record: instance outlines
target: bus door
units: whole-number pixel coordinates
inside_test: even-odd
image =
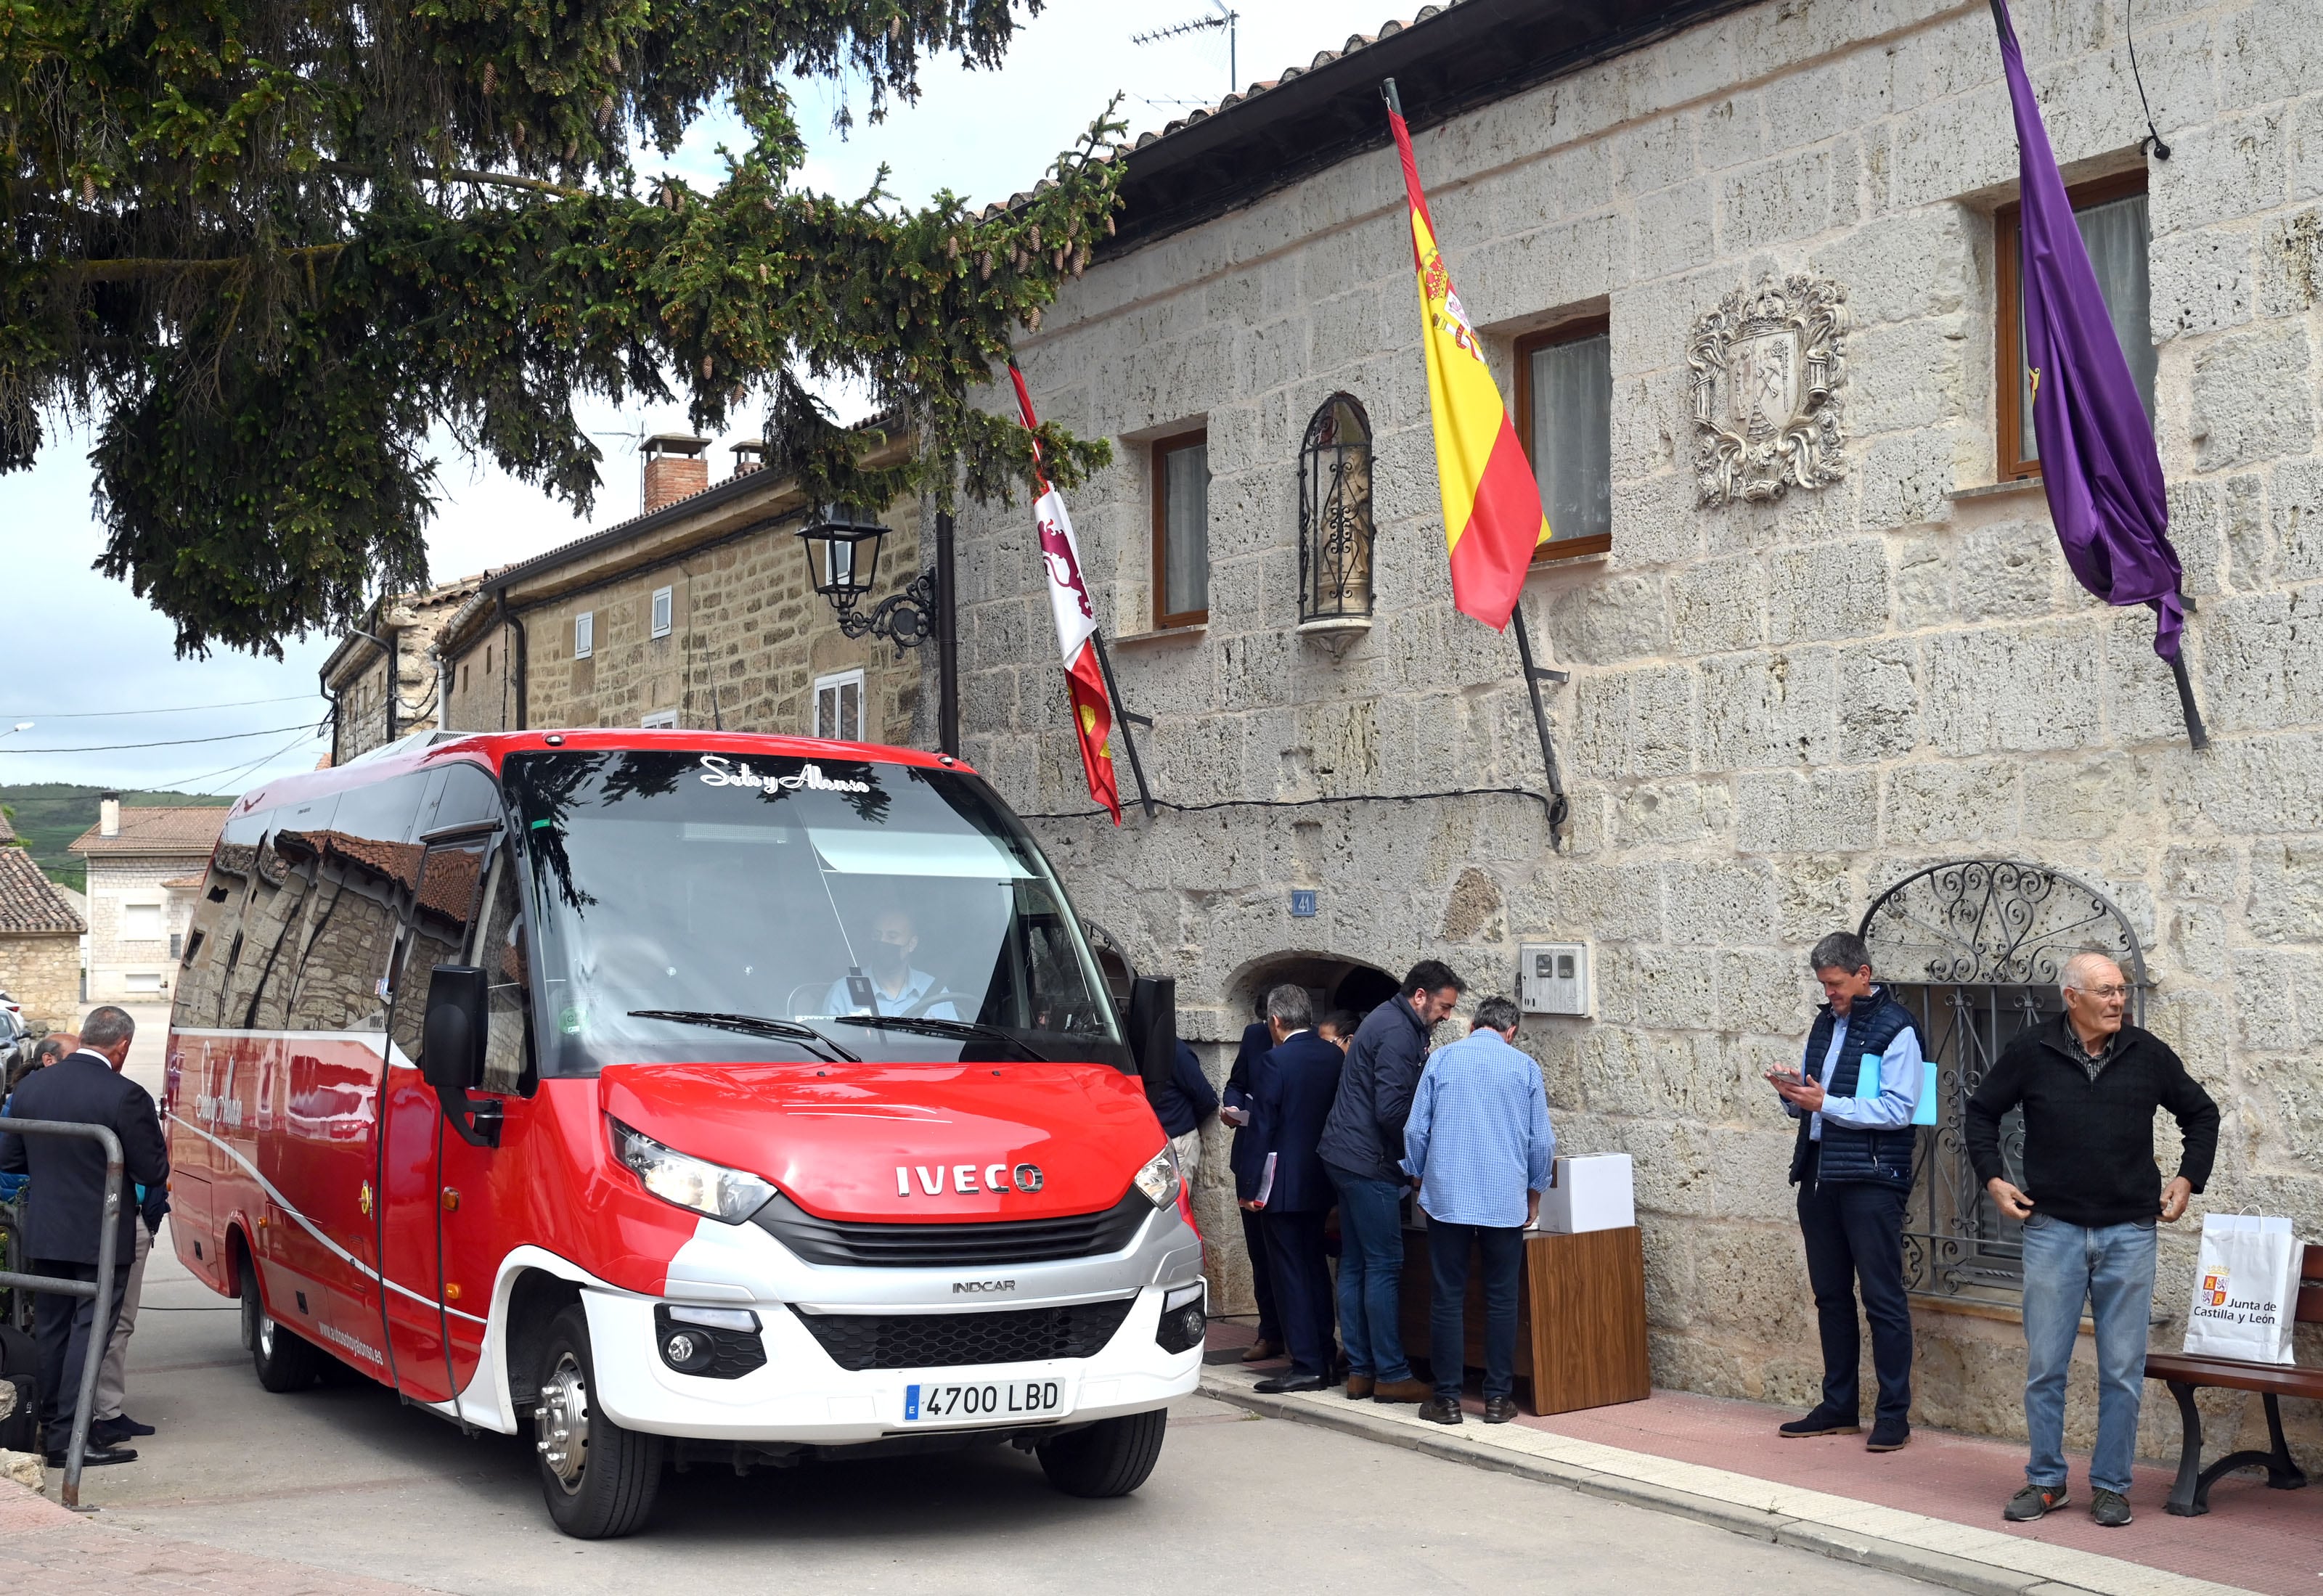
[[[441,1179],[442,1147],[449,1135],[436,1097],[420,1076],[424,1018],[434,966],[464,961],[491,850],[489,835],[470,835],[427,847],[393,956],[387,1078],[381,1118],[381,1252],[388,1326],[399,1388],[421,1401],[448,1400],[473,1369],[482,1325],[464,1323],[487,1310],[490,1276],[475,1283],[475,1302],[465,1300],[470,1282],[459,1281],[460,1299],[451,1300],[443,1267],[444,1228],[462,1199]],[[455,1317],[464,1328],[451,1342],[445,1338]],[[465,1369],[454,1355],[454,1345],[465,1345]]]

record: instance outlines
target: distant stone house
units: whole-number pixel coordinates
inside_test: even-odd
[[[330,764],[342,764],[374,748],[437,725],[440,687],[433,646],[440,628],[476,591],[483,577],[472,576],[419,592],[382,597],[365,612],[360,628],[349,631],[327,657],[318,672],[323,692],[333,706]]]
[[[846,637],[829,602],[814,591],[800,531],[812,509],[791,477],[759,468],[758,445],[738,445],[732,474],[711,484],[701,438],[648,439],[644,514],[486,576],[436,635],[450,730],[601,726],[726,729],[890,742],[912,741],[923,699],[920,662],[875,637]],[[903,503],[881,518],[891,528],[866,610],[909,583],[923,569],[918,505]],[[909,435],[890,437],[868,458],[876,465],[906,455]]]
[[[60,888],[49,881],[29,852],[18,844],[5,817],[0,817],[0,989],[21,1005],[26,1021],[36,1030],[58,1028],[72,1022],[80,994],[80,940],[87,927]]]
[[[152,806],[123,808],[116,795],[107,794],[100,799],[100,821],[70,844],[69,851],[87,862],[88,937],[87,998],[89,1002],[169,1002],[193,903],[228,810],[225,806]]]

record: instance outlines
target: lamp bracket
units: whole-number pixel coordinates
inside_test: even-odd
[[[847,605],[838,609],[837,619],[842,634],[851,639],[870,636],[893,642],[899,660],[907,650],[923,645],[934,633],[938,600],[935,574],[932,570],[922,573],[900,591],[864,612]]]

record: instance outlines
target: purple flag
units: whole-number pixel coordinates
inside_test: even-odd
[[[2024,351],[2033,393],[2034,427],[2047,500],[2067,563],[2085,590],[2113,605],[2147,604],[2157,613],[2155,652],[2172,666],[2190,735],[2198,748],[2206,743],[2181,655],[2181,563],[2168,537],[2165,485],[2152,427],[2108,314],[2043,124],[2004,0],[1991,0],[2019,140]]]

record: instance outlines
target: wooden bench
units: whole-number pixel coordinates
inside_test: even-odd
[[[2282,1396],[2323,1399],[2323,1369],[2171,1353],[2148,1353],[2144,1377],[2165,1382],[2179,1404],[2183,1427],[2181,1462],[2166,1510],[2180,1517],[2207,1514],[2209,1488],[2218,1477],[2245,1467],[2265,1465],[2270,1489],[2294,1490],[2308,1484],[2308,1477],[2290,1457],[2278,1405]],[[2261,1393],[2269,1427],[2270,1451],[2237,1451],[2205,1467],[2201,1466],[2202,1428],[2193,1392],[2203,1386]],[[2304,1248],[2294,1320],[2300,1323],[2323,1323],[2323,1244]]]

